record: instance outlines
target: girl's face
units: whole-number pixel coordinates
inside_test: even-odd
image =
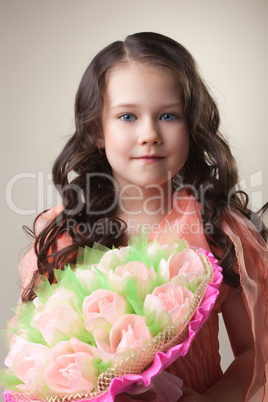
[[[152,185],[163,186],[182,168],[187,159],[189,148],[189,136],[187,123],[183,115],[183,103],[177,81],[171,72],[157,69],[141,63],[133,63],[113,69],[108,77],[104,99],[104,107],[102,117],[103,139],[102,145],[105,149],[108,161],[112,168],[114,177],[120,189],[127,185],[135,185],[143,188]]]

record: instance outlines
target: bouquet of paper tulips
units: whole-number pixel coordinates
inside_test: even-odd
[[[111,250],[97,244],[92,248],[86,248],[81,251],[75,267],[66,266],[63,270],[54,270],[55,283],[51,285],[44,276],[39,281],[35,291],[36,297],[32,302],[19,304],[16,314],[17,325],[12,329],[14,334],[10,343],[10,350],[5,362],[7,368],[1,377],[7,390],[5,394],[6,401],[113,401],[116,394],[122,392],[135,383],[147,386],[154,377],[177,358],[186,353],[195,334],[205,321],[218,295],[218,288],[222,279],[221,270],[213,256],[207,251],[189,246],[185,240],[172,241],[168,244],[160,245],[157,241],[150,242],[144,237],[137,237],[130,246]]]

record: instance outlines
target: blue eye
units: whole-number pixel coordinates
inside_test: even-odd
[[[131,121],[135,120],[135,116],[129,113],[126,113],[118,117],[123,121],[126,122],[133,122]]]
[[[161,116],[161,120],[163,120],[169,122],[174,120],[177,116],[171,113],[166,113]]]

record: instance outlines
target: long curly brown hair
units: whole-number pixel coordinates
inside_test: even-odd
[[[128,36],[125,41],[114,42],[99,52],[89,65],[82,78],[75,101],[75,116],[76,130],[65,146],[55,162],[53,169],[53,180],[56,187],[61,193],[64,210],[47,226],[37,236],[35,232],[37,217],[34,224],[35,250],[38,260],[38,267],[29,286],[23,291],[22,300],[26,301],[35,298],[34,287],[39,274],[45,274],[51,283],[54,279],[53,268],[61,268],[67,263],[75,263],[78,253],[79,247],[92,246],[95,241],[109,247],[119,247],[127,223],[117,218],[116,191],[111,179],[112,171],[105,155],[99,152],[97,144],[102,135],[101,115],[103,110],[105,86],[108,75],[115,66],[135,62],[143,63],[173,72],[178,79],[178,89],[182,89],[185,117],[188,123],[190,147],[189,155],[185,167],[173,178],[174,188],[185,185],[196,190],[194,194],[197,199],[204,188],[207,193],[201,210],[204,227],[208,225],[213,228],[212,233],[205,234],[211,247],[224,251],[219,261],[223,269],[225,282],[239,289],[239,276],[234,273],[232,267],[236,260],[234,247],[228,236],[222,230],[222,218],[227,206],[234,208],[252,221],[266,240],[267,231],[260,218],[247,208],[248,199],[233,190],[238,182],[237,166],[227,143],[219,131],[219,114],[217,106],[200,76],[195,62],[190,54],[182,45],[167,37],[156,33],[144,32]],[[57,246],[57,240],[66,231],[73,240],[72,245],[59,250]],[[114,231],[99,231],[93,229],[101,226],[112,227],[117,229],[118,236],[114,236]],[[75,229],[83,224],[83,232]]]

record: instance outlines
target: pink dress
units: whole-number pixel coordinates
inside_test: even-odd
[[[252,224],[237,212],[229,211],[225,218],[223,225],[224,230],[234,243],[238,259],[237,272],[240,274],[255,342],[255,369],[252,384],[258,383],[265,370],[268,357],[268,297],[267,293],[268,285],[267,273],[268,261],[268,253],[265,243]],[[207,321],[196,336],[186,356],[178,359],[165,370],[181,378],[185,385],[199,393],[203,392],[216,382],[222,375],[219,350],[218,333],[219,328],[218,319],[218,314],[221,310],[221,305],[228,293],[228,285],[221,285],[218,299]],[[201,218],[200,205],[193,197],[182,192],[174,194],[173,201],[174,207],[162,222],[153,237],[163,244],[168,241],[172,235],[186,239],[191,246],[201,247],[210,251],[204,232]],[[36,257],[32,247],[20,263],[20,272],[23,280],[24,288],[28,284],[36,267]],[[63,207],[56,207],[45,213],[38,219],[38,231],[61,211]],[[67,233],[59,241],[59,248],[71,244],[71,239]],[[264,395],[268,392],[264,384],[258,394],[258,400],[266,400]],[[252,281],[259,286],[252,286]]]
[[[224,214],[223,229],[234,244],[238,263],[233,269],[240,275],[247,310],[251,324],[255,347],[255,360],[253,378],[245,400],[268,401],[268,386],[265,382],[268,372],[268,249],[263,239],[256,229],[254,225],[239,213],[230,209]],[[186,356],[177,360],[167,370],[183,379],[185,385],[199,392],[203,392],[219,379],[222,374],[220,363],[218,335],[218,314],[221,308],[221,304],[227,295],[229,288],[225,285],[221,285],[219,298],[207,321],[195,338]],[[163,244],[174,234],[187,240],[191,246],[201,247],[210,251],[204,232],[200,210],[201,206],[192,196],[188,196],[185,192],[174,193],[173,203],[174,207],[162,222],[158,231],[154,236]],[[252,398],[252,389],[259,390]]]
[[[186,355],[181,357],[169,366],[165,371],[177,376],[183,380],[184,385],[192,389],[201,394],[219,380],[223,373],[221,367],[220,362],[221,358],[219,352],[218,334],[219,330],[218,314],[220,311],[220,303],[218,300],[209,317],[192,342],[188,352]],[[225,297],[226,293],[221,291],[219,298]]]

